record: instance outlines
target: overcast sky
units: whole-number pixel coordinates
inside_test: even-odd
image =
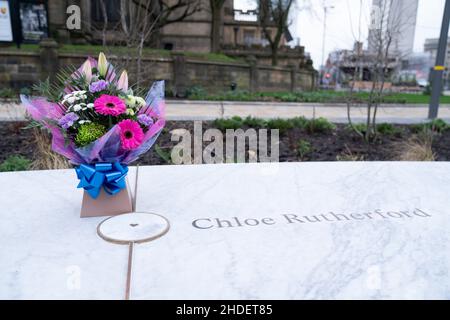
[[[320,66],[322,58],[323,13],[323,1],[328,6],[333,6],[333,9],[329,9],[327,17],[327,28],[325,46],[325,60],[330,51],[337,49],[351,49],[355,40],[360,37],[366,46],[367,41],[368,25],[372,0],[297,0],[297,4],[292,13],[292,23],[290,30],[294,37],[300,39],[300,44],[304,46],[306,51],[310,52],[316,68]],[[435,38],[439,37],[440,28],[445,0],[419,0],[414,48],[414,52],[423,52],[423,45],[426,38]],[[235,0],[235,7],[246,8],[251,8],[255,0]],[[361,23],[359,22],[360,12],[361,10]]]

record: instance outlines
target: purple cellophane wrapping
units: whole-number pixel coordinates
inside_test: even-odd
[[[120,129],[117,125],[113,126],[105,135],[90,144],[86,146],[77,148],[73,142],[68,143],[64,137],[62,129],[57,125],[57,121],[64,115],[65,107],[60,104],[48,102],[42,97],[31,99],[21,95],[21,101],[33,119],[44,124],[50,131],[52,135],[52,149],[65,157],[74,165],[85,164],[90,164],[100,162],[119,162],[124,164],[128,164],[138,159],[140,155],[148,151],[152,146],[161,132],[165,124],[164,81],[157,81],[152,86],[146,96],[146,105],[139,110],[138,114],[146,114],[152,117],[155,121],[145,134],[142,144],[137,148],[133,150],[126,150],[121,148]],[[116,75],[112,72],[107,75],[107,80],[113,80]],[[66,88],[66,94],[74,90],[71,88]],[[95,60],[91,61],[94,65]]]

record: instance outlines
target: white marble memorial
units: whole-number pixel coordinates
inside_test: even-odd
[[[131,283],[131,299],[410,299],[450,299],[450,163],[366,162],[242,164],[140,167],[136,211],[159,213],[170,220],[170,231],[163,237],[148,243],[135,244]],[[44,298],[69,299],[124,299],[128,258],[128,246],[106,242],[97,235],[97,226],[105,217],[79,219],[82,191],[75,189],[77,182],[73,170],[0,173],[0,200],[2,204],[0,230],[0,299]],[[131,171],[130,181],[135,181]]]

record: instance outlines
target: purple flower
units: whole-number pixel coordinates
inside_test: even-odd
[[[153,119],[149,116],[145,114],[141,114],[137,116],[138,121],[145,126],[149,126],[153,124],[154,123]]]
[[[103,90],[107,88],[108,84],[109,83],[104,80],[101,80],[94,82],[89,85],[89,91],[92,93],[98,92]]]
[[[67,114],[60,119],[58,123],[62,128],[66,129],[72,126],[76,120],[80,119],[79,118],[79,116],[72,112]]]

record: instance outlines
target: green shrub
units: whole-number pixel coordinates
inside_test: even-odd
[[[264,119],[256,118],[249,116],[243,120],[243,124],[249,127],[256,128],[263,128],[267,126],[267,122]]]
[[[401,129],[394,126],[394,125],[387,123],[381,123],[377,125],[377,131],[382,134],[385,135],[393,135],[401,133]]]
[[[20,89],[20,94],[22,94],[26,96],[30,96],[32,94],[32,90],[31,89],[27,87],[24,87]]]
[[[425,126],[433,131],[440,133],[441,133],[449,129],[450,127],[444,120],[440,119],[434,119]]]
[[[326,119],[321,117],[320,118],[314,119],[309,120],[309,122],[307,126],[308,131],[311,133],[325,133],[333,130],[337,127]]]
[[[0,90],[0,98],[11,99],[17,97],[17,94],[10,88],[3,88],[1,89]]]
[[[278,129],[280,133],[284,133],[288,130],[293,128],[294,127],[292,122],[288,120],[279,118],[275,118],[277,119],[271,119],[267,121],[267,124],[268,128],[273,129]]]
[[[155,144],[155,151],[159,157],[163,160],[168,164],[172,164],[171,153],[166,151],[157,144]]]
[[[0,165],[0,172],[13,171],[23,171],[28,169],[32,161],[20,155],[12,155],[14,156],[10,156],[1,164]]]
[[[414,133],[418,133],[423,132],[426,130],[426,124],[420,123],[422,124],[413,124],[410,126],[410,130]]]
[[[421,133],[429,131],[437,132],[438,133],[442,133],[447,130],[450,129],[450,125],[445,122],[444,120],[440,119],[435,119],[427,123],[417,124],[413,125],[410,127],[412,132],[417,133]]]
[[[302,139],[297,142],[297,153],[301,159],[304,159],[306,155],[310,154],[312,152],[312,148],[311,143],[306,140],[305,140]]]
[[[351,125],[347,125],[346,128],[347,130],[351,131],[355,130],[359,132],[364,133],[367,131],[367,127],[366,124],[362,123],[354,123]]]
[[[303,129],[307,127],[309,122],[309,120],[302,116],[298,117],[295,117],[291,119],[290,120],[291,124],[292,122],[293,127]]]
[[[186,90],[186,97],[192,98],[195,99],[204,99],[207,97],[207,93],[202,86],[192,86]]]
[[[227,129],[233,129],[235,130],[242,127],[243,125],[243,121],[241,117],[235,116],[229,119],[215,119],[213,123],[215,127],[222,131],[224,131]]]

